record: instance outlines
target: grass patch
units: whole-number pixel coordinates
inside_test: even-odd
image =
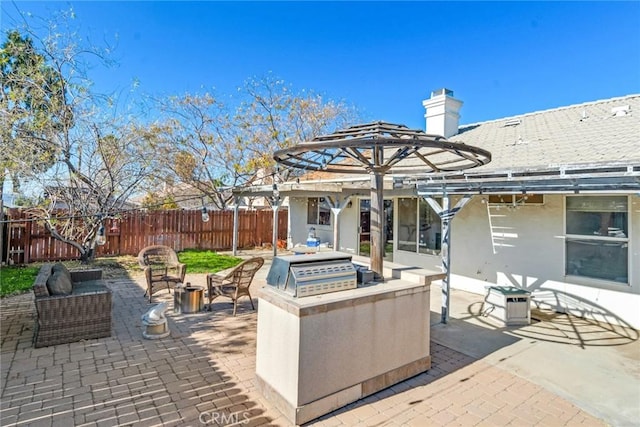
[[[0,268],[0,297],[3,297],[24,292],[30,290],[37,275],[40,268],[40,266],[30,266],[26,267],[20,266],[8,266]]]
[[[189,249],[178,253],[179,260],[186,264],[187,273],[215,273],[238,265],[244,259],[227,255],[223,255],[209,250]],[[99,268],[103,270],[103,278],[120,278],[127,277],[133,274],[143,272],[138,264],[137,257],[128,256],[97,258],[92,264],[84,265],[77,261],[66,261],[62,263],[71,270]],[[0,268],[0,297],[23,293],[31,289],[42,263],[35,263],[28,266],[8,266]]]
[[[370,242],[361,242],[359,248],[360,250],[359,255],[364,256],[370,256]],[[393,253],[393,245],[390,241],[385,244],[385,254],[388,254]]]
[[[187,273],[215,273],[219,271],[234,267],[244,260],[242,258],[226,255],[219,254],[210,250],[188,249],[178,253],[178,257],[180,261],[186,264],[186,269]]]

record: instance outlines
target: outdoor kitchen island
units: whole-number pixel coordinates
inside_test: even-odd
[[[267,279],[268,285],[260,289],[257,333],[256,376],[259,390],[269,400],[293,423],[302,424],[427,370],[431,367],[430,344],[430,281],[442,279],[442,272],[421,275],[414,281],[388,279],[383,282],[366,284],[355,288],[297,298],[295,287],[302,285],[294,283],[294,290],[280,289],[279,284],[295,282],[296,268],[305,268],[296,262],[314,262],[313,255],[297,255],[280,260],[276,259]],[[332,255],[323,254],[317,262],[326,266],[332,264]],[[334,252],[336,263],[342,263],[348,255]],[[282,266],[289,264],[289,272],[282,273]],[[274,282],[274,267],[281,270]],[[316,282],[323,280],[315,277]]]

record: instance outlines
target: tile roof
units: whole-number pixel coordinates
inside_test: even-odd
[[[640,94],[631,95],[536,112],[490,121],[460,126],[458,134],[448,140],[474,145],[486,149],[492,153],[492,160],[489,164],[473,169],[474,172],[513,169],[533,169],[580,164],[625,163],[640,161]]]

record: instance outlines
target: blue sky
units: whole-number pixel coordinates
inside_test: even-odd
[[[424,129],[422,101],[434,90],[446,86],[463,102],[461,123],[470,123],[640,92],[640,2],[218,2],[210,1],[188,2],[150,1],[9,2],[2,0],[2,31],[11,28],[20,10],[44,17],[72,6],[83,32],[94,40],[118,40],[114,56],[119,66],[108,70],[93,69],[91,75],[99,90],[108,92],[127,91],[133,81],[140,81],[138,90],[155,96],[202,92],[215,88],[217,94],[230,95],[248,78],[272,73],[298,89],[309,89],[333,99],[344,100],[357,106],[367,120],[384,120]]]

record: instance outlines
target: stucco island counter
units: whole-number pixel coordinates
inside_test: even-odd
[[[430,281],[442,279],[443,273],[422,274],[416,282],[393,279],[348,290],[297,298],[271,286],[264,286],[259,292],[257,336],[256,373],[258,388],[293,424],[302,424],[427,370],[431,367],[430,344]]]

